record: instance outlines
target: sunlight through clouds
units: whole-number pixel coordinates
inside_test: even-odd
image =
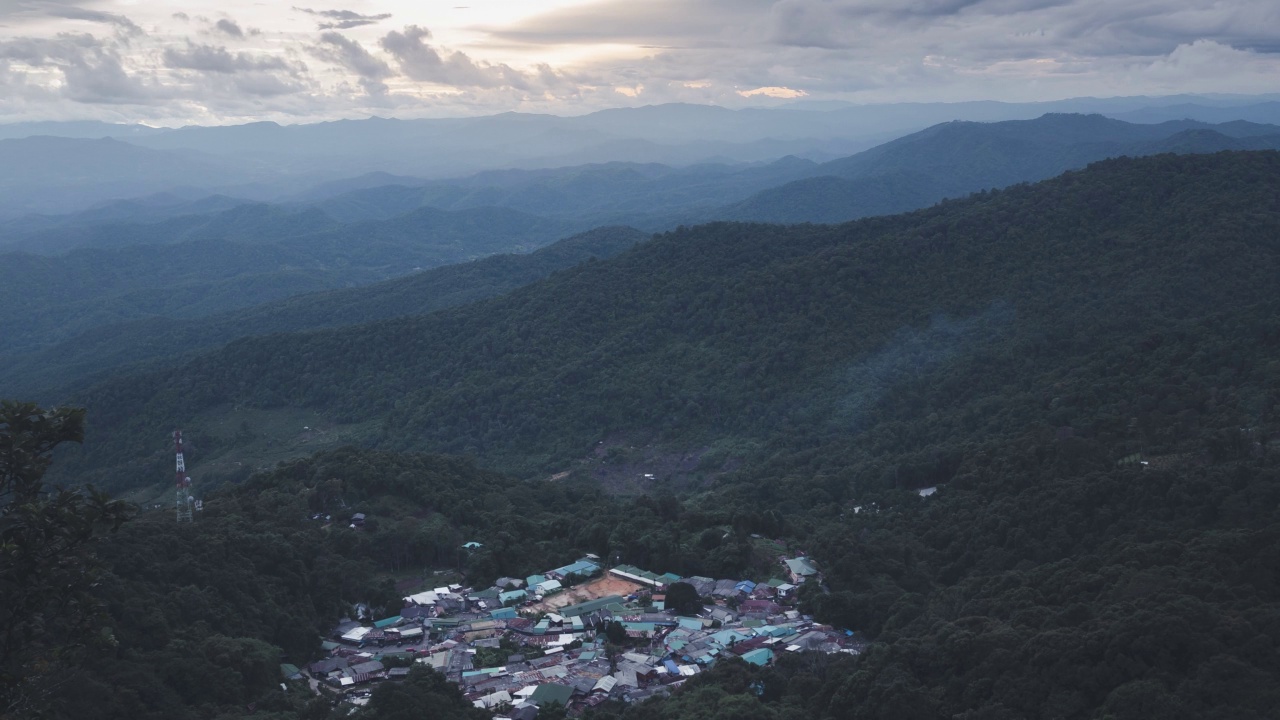
[[[1094,95],[1192,92],[1269,92],[1280,73],[1280,5],[1262,0],[1189,0],[1172,9],[1158,4],[1121,5],[1105,0],[657,0],[487,0],[260,3],[199,0],[152,3],[135,0],[11,0],[0,5],[0,119],[123,117],[166,125],[269,119],[303,121],[391,112],[404,116],[444,116],[516,110],[575,114],[618,105],[694,102],[731,106],[783,103],[803,98],[869,102],[986,99],[1020,101]]]

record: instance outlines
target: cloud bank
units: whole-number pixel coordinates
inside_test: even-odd
[[[11,0],[0,5],[0,120],[98,116],[168,123],[347,117],[389,110],[406,115],[469,114],[513,110],[584,112],[609,106],[681,101],[727,104],[785,102],[800,98],[870,102],[993,99],[1019,101],[1079,96],[1276,91],[1280,68],[1280,4],[1269,0],[1186,0],[1175,5],[1159,0],[671,0],[548,1],[546,12],[531,13],[527,4],[495,3],[514,10],[471,21],[467,7],[454,8],[455,19],[432,24],[437,12],[382,0],[364,0],[355,8],[213,5],[210,0],[166,3],[163,10],[117,0]]]

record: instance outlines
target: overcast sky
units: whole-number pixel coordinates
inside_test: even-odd
[[[1187,92],[1267,93],[1280,91],[1280,3],[1276,0],[644,0],[316,0],[241,2],[233,0],[0,0],[0,120],[97,119],[166,125],[227,123],[267,119],[286,122],[373,115],[407,117],[474,115],[512,110],[577,114],[608,107],[680,101],[740,106],[807,98],[861,102],[1056,99],[1081,96],[1163,95]]]

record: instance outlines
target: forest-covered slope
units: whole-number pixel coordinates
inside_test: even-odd
[[[191,318],[245,307],[298,294],[369,283],[409,273],[414,270],[462,262],[497,253],[529,251],[572,233],[577,226],[505,209],[469,210],[456,213],[423,207],[390,219],[339,225],[316,209],[295,211],[273,206],[247,205],[206,216],[186,216],[155,224],[125,224],[98,226],[93,231],[105,247],[76,249],[64,255],[40,255],[17,252],[0,254],[0,354],[31,351],[111,323],[156,316]]]
[[[1253,425],[1272,410],[1265,399],[1278,368],[1263,361],[1276,343],[1280,158],[1273,152],[1111,160],[1039,185],[986,194],[908,215],[866,220],[838,227],[716,224],[668,233],[609,261],[588,264],[498,298],[436,314],[331,331],[243,340],[175,369],[112,381],[78,397],[94,411],[97,437],[68,465],[118,488],[138,478],[121,464],[149,458],[163,429],[224,407],[302,407],[338,422],[378,422],[378,444],[467,454],[519,472],[559,469],[613,435],[642,438],[677,451],[747,443],[824,448],[833,465],[848,465],[851,456],[888,452],[917,457],[900,472],[904,485],[947,480],[952,457],[964,443],[1047,425],[1132,450],[1175,452],[1213,427]]]
[[[63,388],[81,386],[121,372],[120,366],[157,360],[173,363],[193,353],[245,336],[311,330],[427,313],[501,294],[591,258],[613,257],[648,236],[629,227],[601,228],[568,238],[527,254],[502,254],[467,263],[449,265],[366,286],[302,295],[197,319],[176,319],[159,316],[93,328],[53,346],[27,355],[0,355],[0,394],[47,400]]]
[[[832,660],[796,653],[760,669],[725,660],[665,702],[597,708],[593,718],[822,720],[1272,718],[1280,709],[1280,361],[1280,154],[1258,152],[1111,160],[1040,184],[985,194],[912,214],[829,227],[719,224],[667,233],[610,260],[588,263],[502,296],[427,316],[321,332],[242,340],[178,368],[106,384],[90,392],[87,451],[62,454],[60,477],[97,478],[121,489],[149,471],[150,437],[230,404],[289,404],[381,424],[384,445],[460,449],[520,469],[557,467],[618,435],[680,450],[711,443],[704,481],[682,490],[659,480],[640,498],[610,497],[586,477],[521,481],[441,458],[351,449],[300,460],[209,494],[202,524],[180,531],[163,512],[134,522],[98,551],[111,568],[102,585],[120,645],[88,664],[70,707],[141,717],[213,716],[254,705],[258,717],[329,717],[328,707],[273,692],[269,658],[305,656],[312,628],[349,601],[392,602],[386,573],[453,568],[479,579],[521,572],[546,556],[591,552],[678,574],[758,576],[752,532],[810,551],[825,579],[803,590],[804,609],[871,642],[862,656]],[[306,517],[333,506],[371,511],[375,527],[357,537],[325,534]],[[487,552],[456,559],[458,540],[483,534]],[[466,717],[457,696],[439,695],[436,717]]]

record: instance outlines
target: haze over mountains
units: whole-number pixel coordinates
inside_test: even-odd
[[[280,674],[322,656],[320,639],[359,602],[379,618],[402,611],[404,593],[455,581],[478,587],[590,554],[666,573],[771,580],[781,555],[805,554],[823,573],[787,600],[859,653],[781,650],[761,669],[722,654],[661,703],[597,702],[586,720],[987,718],[1272,718],[1280,707],[1280,523],[1280,151],[1280,116],[1272,98],[1167,97],[1010,104],[812,106],[738,111],[683,105],[608,111],[574,118],[511,114],[468,120],[379,120],[167,130],[82,124],[0,129],[67,135],[1,139],[0,396],[87,408],[83,444],[64,443],[37,475],[50,487],[86,484],[139,505],[138,516],[98,545],[102,567],[80,579],[103,602],[72,665],[77,693],[49,694],[50,715],[80,718],[345,718],[350,708]],[[446,680],[416,663],[410,679],[383,682],[354,717],[479,717],[475,675]],[[465,653],[473,638],[446,617],[423,648],[451,637],[474,666],[545,651],[515,631],[498,647]],[[173,523],[174,427],[205,510],[190,524]],[[663,640],[626,637],[626,649],[692,665]],[[768,612],[751,627],[796,620]],[[389,664],[413,661],[366,644]],[[45,592],[63,598],[63,574]]]
[[[115,364],[173,357],[173,345],[140,339],[149,333],[167,336],[174,325],[315,291],[366,285],[422,269],[472,260],[494,253],[528,252],[560,238],[598,226],[629,225],[646,232],[720,219],[772,222],[835,222],[914,209],[980,190],[1039,180],[1108,156],[1280,148],[1280,126],[1235,121],[1214,125],[1187,120],[1143,126],[1093,115],[1058,115],[1030,120],[944,123],[844,158],[821,163],[789,156],[769,163],[741,165],[707,164],[679,167],[618,162],[550,169],[489,171],[457,180],[433,181],[379,173],[323,184],[284,204],[255,203],[217,195],[187,201],[171,194],[113,203],[66,216],[31,216],[7,222],[0,242],[7,251],[0,273],[4,301],[0,322],[6,341],[0,350],[1,390],[24,390],[46,398],[58,387],[81,382],[70,366],[105,371]],[[226,329],[200,336],[225,342],[243,334],[332,326],[336,317],[355,322],[375,318],[335,312],[309,324],[209,321]],[[350,292],[351,299],[372,295],[398,296],[399,284]],[[44,360],[50,357],[83,358],[88,347],[103,351],[93,362]],[[384,300],[385,317],[403,313]],[[512,287],[500,282],[494,292]]]
[[[176,416],[208,427],[232,407],[297,408],[346,424],[375,421],[369,442],[396,447],[479,455],[513,469],[553,471],[614,433],[639,434],[679,443],[673,451],[685,453],[702,444],[765,442],[778,424],[841,443],[874,413],[880,428],[902,413],[931,412],[984,435],[997,430],[985,422],[967,426],[984,394],[1018,395],[1094,362],[1089,353],[1140,328],[1164,336],[1207,321],[1228,298],[1260,319],[1274,301],[1275,258],[1266,222],[1226,244],[1242,214],[1275,201],[1270,182],[1275,155],[1227,155],[1115,161],[1043,184],[948,204],[923,212],[828,228],[717,224],[666,234],[612,260],[579,268],[499,298],[440,313],[329,331],[244,340],[175,368],[117,380],[77,396],[105,423],[85,458],[103,479],[114,476],[108,456],[136,462],[149,425]],[[1220,173],[1234,193],[1204,206],[1199,173]],[[1027,405],[1009,409],[1001,423],[1034,423],[1037,402],[1027,395]],[[922,393],[927,386],[931,397],[889,407],[880,405],[886,393]],[[1091,329],[1079,356],[1067,339],[1076,327]],[[1091,388],[1119,382],[1099,365]],[[1202,282],[1206,273],[1234,279],[1229,287]],[[1224,339],[1244,331],[1223,326]]]
[[[414,120],[370,119],[287,126],[267,122],[236,126],[165,129],[95,123],[22,123],[0,127],[0,218],[31,213],[65,213],[83,209],[95,203],[161,192],[221,193],[249,199],[277,201],[322,182],[378,171],[438,180],[503,167],[544,168],[616,161],[684,165],[710,162],[766,162],[788,154],[823,161],[851,154],[906,133],[949,120],[993,121],[1034,118],[1047,113],[1099,113],[1146,122],[1193,119],[1217,122],[1240,118],[1261,123],[1280,123],[1280,106],[1268,98],[1216,98],[1208,96],[1175,96],[1160,98],[1089,98],[1037,103],[980,102],[821,107],[729,110],[719,107],[677,104],[602,111],[577,117],[510,113],[478,118]]]

